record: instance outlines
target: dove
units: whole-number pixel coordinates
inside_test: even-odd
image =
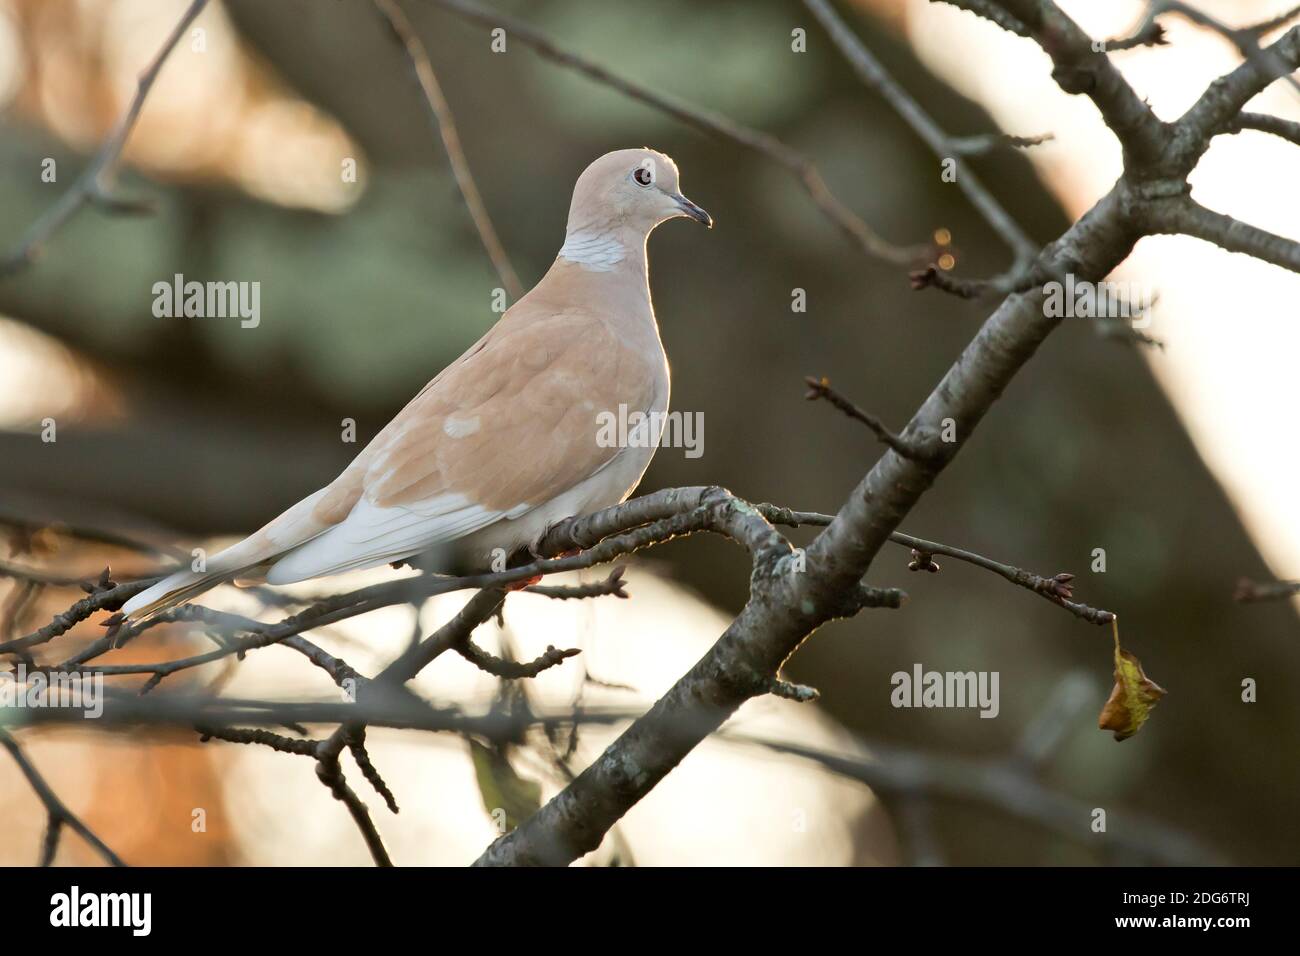
[[[123,605],[123,618],[141,620],[226,582],[280,585],[429,556],[440,569],[459,573],[489,570],[497,558],[534,544],[555,522],[600,510],[625,500],[641,481],[661,436],[612,447],[599,423],[612,414],[639,413],[661,433],[670,397],[670,374],[651,300],[646,247],[649,234],[664,221],[682,216],[712,227],[712,217],[680,193],[678,167],[668,155],[645,148],[618,150],[598,158],[581,173],[574,188],[563,246],[544,277],[503,314],[482,338],[431,380],[331,483],[291,507],[246,538],[207,559],[203,566],[175,571]]]

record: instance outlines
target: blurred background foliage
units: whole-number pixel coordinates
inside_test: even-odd
[[[171,62],[128,150],[120,192],[156,201],[156,215],[128,220],[88,210],[54,239],[35,267],[0,282],[0,314],[58,340],[94,387],[62,415],[55,445],[37,437],[41,391],[0,432],[0,494],[7,508],[71,520],[107,519],[192,536],[247,532],[329,480],[359,448],[338,441],[342,418],[355,418],[361,443],[493,322],[491,272],[401,55],[366,1],[227,0],[210,21],[204,92],[164,90],[185,71]],[[572,180],[592,158],[610,149],[648,144],[677,159],[686,192],[715,216],[712,234],[671,223],[651,239],[651,286],[673,372],[673,407],[705,416],[703,458],[662,449],[641,488],[719,483],[750,499],[833,512],[881,450],[867,432],[824,405],[803,402],[803,375],[824,375],[856,401],[900,428],[975,331],[988,306],[910,290],[903,269],[866,259],[822,218],[783,169],[541,60],[519,43],[493,54],[487,32],[416,0],[403,3],[430,51],[488,207],[525,286],[543,274],[561,243]],[[1051,781],[1098,807],[1132,807],[1193,833],[1237,863],[1293,863],[1300,848],[1295,818],[1297,701],[1284,682],[1297,672],[1300,632],[1291,606],[1233,606],[1232,584],[1241,574],[1266,577],[1257,554],[1133,348],[1072,321],[1048,342],[903,528],[1046,574],[1073,570],[1080,600],[1119,612],[1126,642],[1170,693],[1141,735],[1119,746],[1084,719],[1049,769]],[[1005,251],[898,118],[859,85],[798,4],[778,1],[494,2],[571,47],[646,85],[771,132],[813,157],[840,198],[893,241],[924,244],[936,228],[950,229],[962,274],[987,274],[1005,265]],[[1099,710],[1110,681],[1110,636],[979,570],[948,561],[939,575],[909,574],[906,551],[890,546],[874,564],[872,584],[906,587],[912,599],[900,612],[875,612],[824,629],[790,662],[789,677],[821,688],[823,708],[861,737],[968,754],[1004,754],[1065,672],[1081,667],[1095,676]],[[70,182],[119,110],[121,78],[105,37],[138,35],[136,65],[178,15],[177,3],[3,0],[12,79],[0,119],[0,248],[9,249]],[[933,816],[952,863],[1097,863],[1085,840],[1069,841],[988,809],[946,805]],[[1001,717],[982,721],[971,711],[892,710],[889,675],[918,661],[933,669],[1001,671]],[[153,318],[151,286],[173,276],[261,282],[261,324]],[[852,19],[865,41],[953,134],[986,132],[993,121],[922,70],[890,26],[859,9]],[[657,551],[679,579],[728,612],[744,602],[748,564],[729,545],[694,538]],[[1022,156],[1001,151],[972,162],[1036,239],[1049,240],[1067,223]],[[792,27],[809,29],[809,53],[790,53]],[[1259,703],[1240,703],[1240,680],[1260,680]],[[57,159],[58,184],[38,181],[43,157]],[[336,181],[347,157],[361,169],[356,185]],[[807,290],[807,313],[791,312],[792,289]],[[1106,573],[1090,572],[1093,548],[1106,549]]]

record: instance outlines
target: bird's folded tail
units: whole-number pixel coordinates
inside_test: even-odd
[[[120,612],[129,620],[140,621],[187,601],[220,584],[241,579],[264,581],[266,567],[277,558],[314,538],[329,526],[313,515],[313,508],[327,491],[323,489],[299,502],[253,534],[208,558],[205,570],[181,569],[162,579],[124,604]]]
[[[182,570],[169,575],[127,601],[121,609],[121,613],[126,619],[137,622],[146,620],[172,607],[183,603],[220,584],[233,579],[240,571],[221,572],[217,571],[197,572],[190,570]]]

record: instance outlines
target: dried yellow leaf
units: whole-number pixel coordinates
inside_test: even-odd
[[[1113,731],[1115,740],[1121,741],[1135,735],[1148,718],[1153,707],[1168,692],[1146,676],[1138,658],[1121,647],[1118,632],[1118,622],[1116,617],[1113,621],[1114,638],[1115,686],[1100,715],[1099,722],[1100,729]]]

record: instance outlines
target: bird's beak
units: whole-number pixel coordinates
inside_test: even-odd
[[[703,224],[710,229],[713,225],[713,220],[710,214],[681,194],[676,194],[673,198],[683,215]]]

